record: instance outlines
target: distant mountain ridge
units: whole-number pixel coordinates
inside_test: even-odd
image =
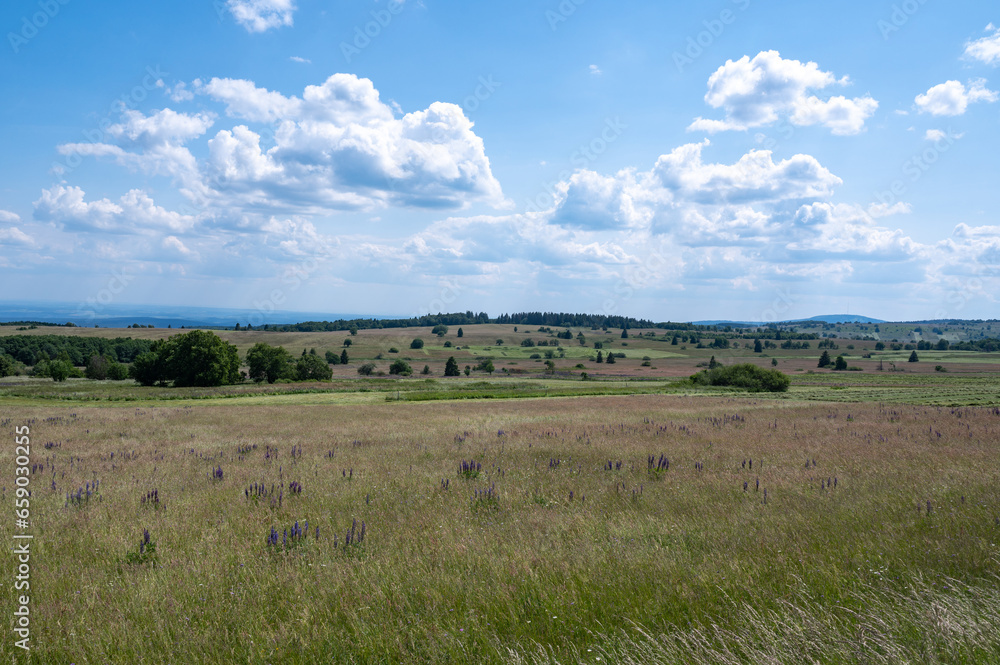
[[[819,315],[807,318],[792,319],[780,321],[762,322],[722,320],[709,320],[693,321],[689,323],[697,325],[711,325],[715,326],[722,325],[759,326],[774,324],[787,324],[802,321],[815,321],[833,324],[846,323],[869,323],[873,324],[886,323],[885,320],[859,315],[839,314],[832,314],[830,315]]]

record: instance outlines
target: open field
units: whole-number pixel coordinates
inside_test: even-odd
[[[816,340],[810,341],[810,349],[770,349],[754,354],[751,340],[732,339],[730,348],[710,348],[715,334],[700,333],[705,349],[690,343],[671,344],[673,333],[653,329],[631,330],[628,339],[621,339],[619,330],[594,330],[582,327],[569,328],[573,339],[557,339],[557,329],[540,333],[535,326],[487,325],[464,326],[464,336],[457,337],[458,326],[451,327],[446,335],[438,338],[428,327],[360,331],[355,337],[346,332],[215,331],[219,336],[236,346],[242,358],[250,347],[259,342],[287,348],[295,357],[313,348],[319,354],[348,352],[350,364],[332,366],[334,383],[309,388],[352,392],[360,389],[413,390],[416,384],[405,382],[394,386],[358,381],[357,368],[364,363],[373,362],[377,372],[387,372],[392,361],[401,358],[410,364],[416,377],[443,380],[433,390],[447,389],[457,380],[443,378],[445,363],[453,355],[461,369],[469,365],[472,380],[493,382],[501,379],[542,380],[542,386],[551,387],[555,382],[580,381],[585,372],[590,379],[624,382],[654,381],[662,386],[664,381],[685,378],[703,368],[713,356],[725,364],[749,362],[765,368],[775,367],[790,376],[794,387],[827,384],[841,386],[904,388],[895,398],[905,401],[922,401],[907,388],[919,388],[929,397],[944,381],[955,400],[944,404],[986,404],[997,398],[994,378],[1000,375],[1000,354],[968,351],[919,351],[920,362],[907,362],[910,350],[875,350],[876,340],[836,339],[830,356],[844,355],[849,366],[862,369],[858,372],[840,372],[816,368],[821,351]],[[135,328],[129,329],[42,327],[25,331],[0,326],[0,335],[55,335],[163,339],[184,330]],[[150,395],[177,397],[178,391],[129,391],[111,384],[99,389],[75,388],[85,394],[138,395],[141,400]],[[0,397],[67,390],[47,384],[48,388],[27,389],[10,378],[0,379]],[[601,343],[601,353],[625,354],[613,364],[597,363],[595,343]],[[482,358],[491,358],[496,369],[491,375],[474,369]],[[283,390],[290,388],[230,386],[231,392]],[[419,337],[425,343],[422,349],[410,349],[411,342]],[[561,390],[583,391],[584,387],[561,386]],[[531,339],[536,346],[520,346],[524,339]],[[801,396],[815,398],[811,389]],[[551,371],[545,365],[546,359],[554,365]],[[576,338],[583,334],[584,345]],[[426,365],[428,375],[420,375]],[[828,399],[844,399],[841,394]]]
[[[131,382],[0,378],[0,429],[9,441],[0,454],[3,468],[13,469],[15,427],[31,427],[31,663],[441,663],[1000,662],[1000,354],[920,350],[920,362],[908,363],[909,351],[875,350],[875,340],[834,340],[854,372],[816,368],[820,349],[790,349],[700,348],[655,331],[570,330],[585,335],[585,345],[532,329],[483,324],[437,337],[429,329],[363,330],[358,334],[219,331],[243,353],[256,342],[351,355],[328,382],[242,384],[208,388],[143,387]],[[748,362],[785,371],[793,380],[788,393],[750,395],[734,389],[696,387],[684,380],[714,358],[726,364]],[[160,338],[181,330],[39,328],[21,333]],[[358,376],[357,366],[370,361],[383,371],[400,356],[416,370],[412,377]],[[442,368],[450,355],[463,367],[491,357],[497,370],[444,378]],[[14,505],[14,476],[0,482],[0,501]],[[594,342],[626,357],[597,364]],[[286,532],[308,521],[308,535],[286,541]],[[4,607],[17,606],[10,583],[2,591]],[[146,529],[154,548],[139,548]]]
[[[495,401],[389,402],[365,403],[303,404],[309,394],[278,396],[121,407],[4,404],[1,414],[4,468],[12,468],[14,426],[29,424],[32,438],[32,589],[33,663],[528,662],[650,662],[998,662],[1000,651],[997,575],[1000,571],[1000,412],[995,408],[940,408],[908,405],[832,404],[733,396],[632,395]],[[308,520],[310,535],[296,546],[282,547],[283,531]],[[355,519],[367,529],[363,543],[344,548],[345,533]],[[141,563],[137,550],[145,528],[155,544],[155,558]],[[97,480],[100,489],[78,505],[66,495]],[[481,464],[477,478],[457,473],[462,461]],[[649,471],[649,456],[669,458],[669,470]],[[246,498],[256,483],[282,497]],[[4,607],[15,606],[10,584],[2,591]],[[272,526],[279,532],[279,546],[265,543]],[[141,502],[154,489],[162,508]],[[4,503],[12,501],[12,481],[1,489]]]

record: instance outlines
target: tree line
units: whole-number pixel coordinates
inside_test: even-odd
[[[82,337],[58,335],[13,335],[0,338],[0,355],[8,354],[14,361],[30,366],[34,366],[45,357],[55,359],[64,352],[73,365],[82,366],[94,355],[105,356],[119,363],[131,363],[138,355],[149,350],[152,342],[148,340],[125,338]]]

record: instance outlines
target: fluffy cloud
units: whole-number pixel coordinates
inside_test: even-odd
[[[706,140],[701,143],[684,145],[659,158],[652,173],[663,187],[673,191],[682,199],[702,203],[743,203],[755,201],[805,199],[829,196],[835,186],[841,184],[841,180],[824,167],[812,156],[800,154],[775,163],[769,150],[752,150],[733,164],[703,163],[702,150],[710,143]]]
[[[1000,64],[1000,30],[991,23],[985,27],[987,32],[993,31],[993,34],[967,43],[965,48],[964,55],[967,58],[977,60],[986,64],[995,66]]]
[[[184,114],[167,108],[147,116],[137,111],[125,111],[120,122],[107,129],[108,142],[67,144],[58,147],[62,153],[115,159],[119,164],[148,173],[170,176],[197,208],[218,211],[285,211],[291,214],[366,209],[393,205],[438,209],[459,209],[479,200],[500,208],[508,206],[486,156],[484,144],[459,106],[435,101],[427,109],[398,116],[383,102],[371,81],[347,74],[335,74],[319,85],[306,86],[301,96],[286,96],[246,80],[212,78],[209,82],[193,81],[193,90],[224,105],[226,115],[245,122],[216,132],[207,142],[208,157],[198,161],[186,144],[206,133],[218,119],[213,113]]]
[[[984,102],[991,103],[997,101],[998,93],[985,87],[986,83],[985,79],[977,79],[969,82],[968,88],[959,81],[951,80],[931,87],[926,93],[919,95],[914,99],[920,113],[929,113],[936,116],[957,116],[965,113],[969,104],[976,102]]]
[[[261,33],[273,28],[293,25],[293,15],[296,9],[293,0],[227,0],[226,6],[238,24],[244,27],[249,33]]]
[[[85,200],[85,192],[79,187],[57,185],[43,191],[40,198],[34,202],[34,218],[39,221],[55,223],[71,231],[100,231],[119,234],[138,234],[151,231],[165,231],[175,233],[185,233],[192,229],[196,221],[194,217],[167,210],[159,206],[142,190],[131,190],[115,202],[105,198],[89,202]]]
[[[4,245],[13,246],[32,247],[35,243],[33,238],[15,226],[10,226],[6,228],[0,227],[0,244]],[[0,209],[0,224],[14,224],[21,221],[20,216],[12,212]]]
[[[229,115],[252,122],[271,122],[275,128],[271,131],[272,148],[261,149],[259,135],[246,126],[220,131],[209,143],[211,155],[206,168],[221,197],[232,196],[243,206],[266,202],[275,207],[334,210],[394,205],[434,208],[460,208],[477,199],[499,206],[506,206],[499,183],[493,177],[482,140],[473,132],[473,126],[459,106],[435,101],[426,109],[396,118],[391,107],[383,103],[370,80],[337,73],[320,85],[306,86],[301,98],[259,88],[250,81],[215,79],[201,87],[204,93],[225,104]]]
[[[484,285],[495,273],[530,275],[532,281],[570,279],[577,289],[613,285],[624,294],[641,288],[653,297],[667,297],[681,287],[712,286],[750,290],[774,281],[883,280],[893,269],[908,276],[921,276],[922,247],[897,229],[882,226],[875,220],[909,212],[905,203],[864,207],[829,202],[840,180],[808,154],[776,162],[768,151],[752,151],[730,164],[709,162],[702,157],[708,141],[679,147],[658,159],[650,171],[623,170],[612,175],[580,170],[555,187],[558,196],[551,210],[523,214],[445,219],[412,236],[391,243],[365,241],[358,254],[377,266],[380,275],[396,275],[400,282],[435,275],[464,275],[463,279]]]
[[[728,130],[742,130],[771,124],[786,116],[792,124],[801,126],[820,125],[829,128],[835,135],[852,135],[862,132],[866,120],[878,108],[878,102],[868,96],[850,99],[842,96],[834,96],[824,100],[809,93],[814,90],[821,90],[832,85],[848,85],[848,77],[836,79],[832,73],[820,70],[817,63],[780,58],[778,51],[762,51],[752,59],[745,55],[737,61],[729,60],[709,77],[705,101],[714,108],[723,108],[727,114],[725,120],[698,118],[688,127],[689,131],[701,131],[711,133]]]
[[[169,108],[156,111],[147,116],[136,110],[123,110],[121,122],[111,125],[105,132],[105,137],[115,142],[74,143],[57,146],[60,154],[87,156],[98,158],[107,157],[128,168],[170,177],[187,193],[204,189],[198,169],[197,161],[185,144],[203,135],[215,123],[216,117],[213,113],[199,113],[191,115],[176,112]]]

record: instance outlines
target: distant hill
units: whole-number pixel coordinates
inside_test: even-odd
[[[824,315],[814,316],[807,319],[801,319],[807,321],[821,321],[827,323],[870,323],[874,324],[881,323],[885,323],[886,321],[874,318],[858,315],[838,314],[836,315]]]
[[[693,321],[692,324],[699,325],[723,326],[727,325],[734,326],[758,326],[769,325],[773,323],[780,324],[786,324],[804,321],[814,321],[834,324],[839,323],[885,323],[884,320],[858,315],[838,314],[836,315],[819,315],[803,319],[796,319],[783,321],[771,322],[735,321],[727,320],[711,320]]]

